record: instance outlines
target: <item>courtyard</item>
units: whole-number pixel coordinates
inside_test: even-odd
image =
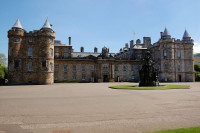
[[[45,85],[7,86],[0,86],[0,133],[78,133],[142,133],[160,130],[169,129],[189,127],[200,126],[200,83],[164,83],[167,84],[179,84],[190,85],[190,89],[151,90],[128,90],[112,89],[108,86],[136,84],[137,83],[81,83],[67,84]]]

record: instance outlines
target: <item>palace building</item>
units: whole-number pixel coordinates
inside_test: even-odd
[[[155,66],[159,72],[159,81],[168,82],[194,82],[193,52],[193,47],[194,43],[186,29],[182,39],[178,39],[172,38],[167,29],[160,33],[160,38],[158,42],[151,44],[151,37],[143,37],[143,43],[138,39],[135,44],[133,40],[132,40],[119,50],[119,53],[110,53],[108,47],[103,47],[99,53],[97,47],[95,47],[93,52],[85,52],[83,47],[80,48],[80,52],[74,52],[71,42],[71,37],[69,37],[69,44],[62,44],[61,41],[55,40],[55,33],[52,29],[52,26],[47,19],[41,29],[27,32],[22,26],[18,18],[14,25],[8,32],[9,43],[8,50],[8,66],[9,84],[51,84],[55,82],[139,82],[139,71],[143,63],[144,55],[147,49],[151,51]]]

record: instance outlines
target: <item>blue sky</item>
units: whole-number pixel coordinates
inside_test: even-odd
[[[49,18],[49,22],[53,25],[53,29],[56,33],[56,40],[60,40],[64,43],[68,44],[68,36],[72,36],[72,44],[75,51],[80,51],[80,47],[84,46],[86,52],[90,51],[92,52],[95,46],[97,47],[99,52],[103,46],[109,47],[111,52],[118,52],[120,48],[133,39],[134,41],[138,38],[142,40],[143,36],[151,37],[153,43],[159,39],[161,30],[163,32],[166,25],[172,37],[181,39],[183,35],[186,26],[189,33],[195,42],[194,51],[196,52],[200,52],[200,9],[200,0],[122,0],[49,0],[1,0],[0,3],[1,6],[0,11],[0,30],[1,28],[0,37],[0,53],[4,53],[7,57],[8,45],[7,31],[13,26],[17,19],[18,16],[24,29],[28,31],[37,30],[42,27],[47,17]],[[133,32],[135,32],[135,36],[133,36]]]

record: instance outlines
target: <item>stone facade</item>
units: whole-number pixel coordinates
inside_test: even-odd
[[[108,48],[103,47],[101,52],[98,53],[98,49],[95,47],[93,52],[84,52],[84,47],[80,47],[80,52],[74,52],[71,42],[71,37],[69,37],[69,45],[63,44],[59,41],[55,40],[55,33],[52,29],[48,21],[46,21],[44,25],[40,30],[27,32],[23,29],[19,23],[15,24],[12,29],[8,31],[9,45],[8,65],[9,69],[9,84],[51,84],[55,82],[120,82],[124,81],[131,82],[139,82],[139,70],[141,69],[143,62],[144,54],[147,49],[151,50],[153,62],[155,62],[155,66],[159,72],[159,81],[173,82],[190,81],[190,82],[194,81],[193,54],[193,41],[186,30],[182,40],[172,38],[166,28],[163,34],[161,32],[161,37],[157,43],[151,44],[151,37],[143,37],[143,43],[138,39],[135,45],[133,40],[130,41],[130,46],[127,42],[124,48],[120,49],[119,53],[110,53]]]

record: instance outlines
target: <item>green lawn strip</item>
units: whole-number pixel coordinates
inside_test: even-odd
[[[187,89],[191,87],[188,85],[163,85],[155,87],[140,87],[137,85],[119,85],[117,86],[112,86],[109,88],[118,89],[136,89],[137,90],[138,89],[145,90],[160,89]]]
[[[161,131],[151,132],[152,133],[200,133],[200,127],[192,127],[190,128],[185,128],[170,130],[165,130]]]
[[[74,84],[79,82],[72,82],[68,83],[52,83],[56,85],[57,84]]]

